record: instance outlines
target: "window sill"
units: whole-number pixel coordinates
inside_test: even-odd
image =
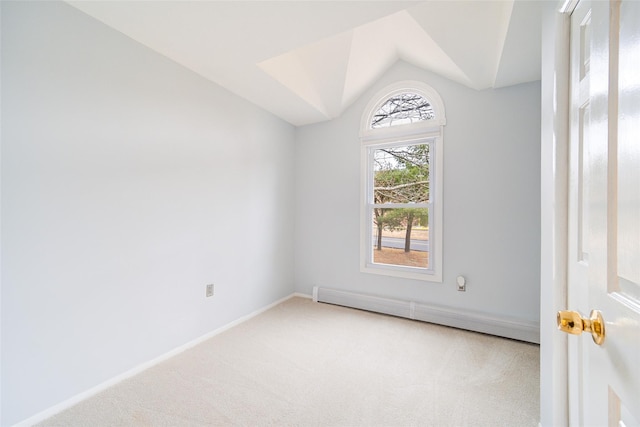
[[[361,266],[360,271],[364,273],[374,274],[401,278],[417,280],[431,282],[442,283],[442,276],[432,270],[420,271],[420,269],[401,268],[394,268],[393,266],[369,264],[365,266]]]

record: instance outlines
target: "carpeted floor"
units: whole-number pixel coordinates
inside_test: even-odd
[[[531,344],[415,321],[313,302],[303,298],[292,298],[262,314],[103,392],[43,422],[43,426],[430,426],[537,426],[539,415],[539,346]]]

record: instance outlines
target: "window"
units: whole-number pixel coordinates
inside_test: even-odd
[[[372,100],[364,114],[361,129],[362,163],[361,270],[365,272],[431,281],[442,281],[442,129],[445,123],[443,104],[438,94],[431,88],[421,82],[404,82],[385,89]]]
[[[385,102],[376,112],[373,117],[371,124],[372,128],[388,127],[425,120],[429,120],[435,118],[435,114],[429,101],[417,93],[405,92],[394,95]]]

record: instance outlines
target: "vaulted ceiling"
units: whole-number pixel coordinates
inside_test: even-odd
[[[320,0],[312,1],[148,1],[68,1],[68,3],[111,27],[295,125],[309,124],[337,117],[399,59],[474,89],[498,88],[540,79],[540,1],[517,0],[337,1]]]

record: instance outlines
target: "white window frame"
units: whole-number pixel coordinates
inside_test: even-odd
[[[403,81],[387,87],[376,94],[369,103],[362,116],[360,138],[361,150],[361,225],[360,272],[435,282],[442,282],[443,236],[443,128],[446,123],[444,105],[440,96],[434,89],[424,83],[416,81]],[[373,194],[373,176],[371,154],[375,149],[402,145],[422,144],[427,142],[430,146],[430,186],[429,203],[415,204],[415,207],[429,207],[429,241],[430,263],[428,268],[422,268],[372,263],[373,234],[372,230]],[[383,104],[392,96],[407,92],[417,93],[428,99],[435,113],[435,118],[413,123],[373,129],[371,125],[373,117]],[[403,205],[386,204],[385,207],[407,207]]]

